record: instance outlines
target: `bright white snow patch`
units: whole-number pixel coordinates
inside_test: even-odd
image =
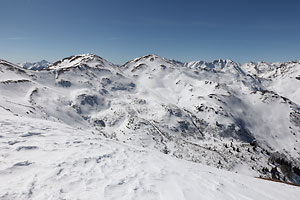
[[[152,151],[115,142],[94,134],[88,130],[79,130],[63,124],[30,118],[18,117],[11,115],[1,114],[0,119],[1,132],[0,137],[0,199],[119,199],[134,199],[191,200],[195,199],[220,200],[244,199],[267,200],[299,199],[300,191],[299,187],[256,179],[182,160],[177,159]]]

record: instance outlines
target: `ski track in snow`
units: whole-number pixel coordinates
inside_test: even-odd
[[[10,115],[0,115],[0,122],[1,129],[0,138],[0,199],[107,199],[111,200],[126,199],[134,199],[191,200],[195,199],[250,200],[268,200],[299,199],[300,191],[298,187],[256,179],[182,160],[175,159],[157,152],[119,143],[94,134],[90,131],[77,129],[58,123],[42,120],[18,117]]]

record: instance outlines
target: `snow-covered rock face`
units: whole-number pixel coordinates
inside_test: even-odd
[[[300,82],[299,62],[277,63],[248,63],[241,65],[230,60],[216,60],[212,62],[205,62],[201,61],[185,63],[167,59],[154,55],[150,55],[132,60],[121,66],[117,66],[96,55],[90,54],[83,54],[66,58],[52,64],[40,71],[25,70],[5,61],[0,61],[0,110],[24,117],[39,118],[64,123],[73,127],[87,130],[121,142],[132,144],[157,150],[176,157],[255,176],[260,176],[276,178],[289,182],[300,183],[300,106],[300,91],[298,86]]]
[[[26,69],[35,70],[41,70],[48,67],[51,63],[45,60],[40,60],[42,61],[32,63],[30,62],[23,63],[19,64],[22,68]]]

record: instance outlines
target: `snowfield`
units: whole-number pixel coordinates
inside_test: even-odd
[[[29,63],[20,66],[0,59],[0,199],[173,199],[300,199],[300,187],[258,179],[260,177],[300,185],[300,60],[282,63],[250,63],[240,64],[230,60],[215,60],[211,62],[198,61],[185,63],[160,57],[156,55],[149,55],[134,59],[120,66],[112,63],[94,54],[84,54],[67,57],[52,64],[47,62]]]
[[[0,199],[38,199],[109,199],[181,200],[205,199],[210,200],[243,200],[270,200],[299,199],[300,193],[299,187],[262,180],[178,159],[154,151],[127,145],[104,138],[88,130],[81,130],[60,123],[14,116],[7,114],[1,114],[0,119],[1,132],[0,145],[1,156],[0,167]]]

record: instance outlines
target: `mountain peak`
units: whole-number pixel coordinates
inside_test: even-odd
[[[109,65],[110,66],[114,66],[114,64],[113,64],[99,56],[95,54],[87,53],[89,54],[82,54],[70,56],[62,59],[48,66],[50,67],[47,67],[51,70],[55,70],[64,68],[68,68],[73,67],[71,68],[77,67],[83,64],[85,64],[89,66],[89,67],[93,67],[93,68],[101,66],[105,66]]]
[[[19,64],[19,66],[20,66],[25,69],[36,70],[41,70],[48,67],[51,63],[45,60],[42,60],[38,62],[27,62]]]
[[[143,60],[147,60],[154,61],[156,59],[161,59],[163,58],[159,56],[154,54],[147,54],[149,55],[142,56],[137,58],[133,60],[135,62]]]
[[[216,63],[223,63],[221,64],[226,63],[231,63],[235,62],[230,59],[219,59],[221,58],[214,60],[211,62],[215,64]]]

